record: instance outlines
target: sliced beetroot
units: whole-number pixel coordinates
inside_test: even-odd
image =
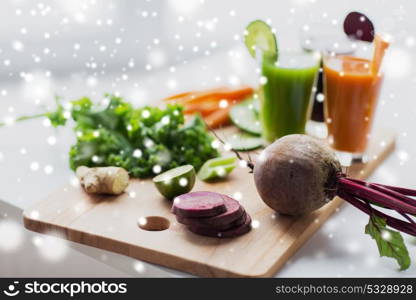
[[[350,12],[346,17],[344,21],[344,31],[348,37],[355,39],[363,41],[372,42],[374,38],[375,31],[374,30],[374,26],[371,20],[365,15],[359,12]]]
[[[177,221],[185,225],[195,226],[208,227],[214,228],[218,230],[225,230],[234,226],[241,225],[244,221],[244,209],[237,200],[223,194],[222,196],[225,202],[226,211],[223,213],[216,216],[211,217],[199,218],[191,218],[187,217],[177,216]]]
[[[229,223],[218,223],[214,225],[209,225],[203,222],[199,221],[207,218],[187,218],[176,216],[177,222],[187,226],[203,227],[211,229],[213,229],[221,231],[227,230],[231,228],[236,227],[243,224],[245,221],[246,217],[246,213],[243,209],[243,213],[241,216],[234,220]]]
[[[172,212],[178,216],[183,217],[191,218],[210,217],[218,215],[224,213],[226,210],[225,202],[221,194],[213,192],[203,191],[193,192],[181,195],[175,198],[172,208]]]
[[[196,226],[188,226],[188,229],[192,232],[196,234],[205,236],[221,238],[230,238],[239,236],[244,234],[250,231],[251,229],[251,217],[246,212],[245,216],[245,220],[244,223],[238,226],[231,228],[227,230],[218,230],[213,228]]]

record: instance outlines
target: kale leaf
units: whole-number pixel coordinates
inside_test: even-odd
[[[183,112],[183,107],[178,105],[169,105],[164,109],[149,106],[137,109],[133,108],[131,104],[113,95],[106,95],[107,104],[103,106],[95,104],[88,98],[83,98],[71,102],[71,116],[75,123],[74,130],[77,138],[76,143],[70,148],[70,166],[73,170],[82,165],[89,166],[119,166],[125,168],[132,177],[144,178],[154,175],[160,171],[167,170],[185,164],[191,164],[198,170],[206,160],[218,156],[218,152],[212,145],[213,138],[209,134],[203,121],[198,115],[186,124]],[[47,115],[54,125],[65,125],[62,106],[58,106],[58,111]]]

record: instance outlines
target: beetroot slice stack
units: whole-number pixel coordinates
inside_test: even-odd
[[[211,237],[226,238],[237,237],[250,231],[251,227],[251,218],[246,212],[239,202],[228,196],[213,192],[195,192],[184,194],[176,198],[172,207],[172,211],[176,216],[178,222],[187,226],[190,231],[197,234]]]

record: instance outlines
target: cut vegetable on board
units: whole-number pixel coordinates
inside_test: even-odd
[[[251,231],[251,218],[237,200],[222,194],[211,192],[193,192],[176,197],[172,207],[172,211],[176,216],[178,222],[185,225],[190,231],[196,234],[210,237],[223,238],[230,238],[237,237]]]
[[[208,181],[220,179],[224,179],[229,174],[233,171],[236,166],[237,157],[233,156],[232,157],[220,157],[209,160],[205,162],[201,168],[198,173],[198,178],[203,181]]]
[[[78,178],[81,185],[87,193],[92,194],[100,194],[119,195],[125,191],[129,184],[129,177],[128,173],[125,169],[118,167],[102,167],[90,168],[83,166],[81,166],[76,169],[76,174]]]
[[[179,223],[189,226],[204,227],[211,227],[220,230],[226,230],[232,227],[240,225],[245,222],[244,214],[245,216],[245,211],[238,201],[232,198],[225,195],[222,195],[225,205],[226,211],[218,215],[212,217],[200,218],[183,217],[178,214],[176,217]]]
[[[221,195],[217,193],[206,191],[199,191],[197,192],[193,192],[182,195],[175,198],[171,210],[173,214],[183,217],[197,218],[202,217],[210,217],[218,215],[226,211],[225,201]]]
[[[153,182],[160,193],[166,198],[171,200],[177,196],[187,193],[192,190],[195,183],[196,174],[194,169],[192,165],[184,165],[167,171],[153,178]]]
[[[263,139],[261,137],[242,132],[243,133],[235,133],[231,135],[231,136],[227,138],[227,142],[233,150],[242,152],[254,150],[263,147],[265,143]]]
[[[233,106],[230,110],[230,117],[233,124],[242,130],[247,132],[251,134],[260,136],[262,132],[261,124],[259,119],[258,108],[258,99],[248,99],[243,102],[239,104]]]

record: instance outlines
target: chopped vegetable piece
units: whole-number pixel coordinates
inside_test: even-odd
[[[250,231],[251,229],[251,222],[252,222],[251,218],[247,213],[245,216],[245,220],[243,224],[223,231],[214,228],[197,226],[193,225],[187,227],[192,232],[196,234],[205,236],[221,238],[231,238],[240,236]]]
[[[206,224],[203,220],[212,218],[213,217],[193,218],[189,218],[177,216],[176,217],[177,222],[182,224],[188,227],[193,226],[197,227],[201,227],[219,230],[220,231],[222,231],[237,227],[241,225],[245,222],[247,213],[246,213],[243,208],[243,212],[242,215],[233,221],[229,223],[218,223],[211,225]]]
[[[203,191],[193,192],[181,195],[175,198],[173,204],[172,208],[172,212],[177,216],[194,218],[205,217],[210,217],[215,216],[221,214],[226,211],[225,202],[221,194],[213,192]]]
[[[230,110],[230,113],[229,113],[231,121],[238,127],[243,130],[254,135],[260,136],[262,132],[261,124],[259,119],[258,110],[258,100],[248,99],[241,103],[233,106]]]
[[[186,114],[200,113],[202,116],[206,116],[220,109],[220,103],[217,99],[207,98],[207,100],[203,102],[197,103],[190,103],[186,104],[184,111],[185,115]]]
[[[371,20],[367,16],[362,13],[358,12],[351,12],[344,18],[343,28],[345,33],[349,38],[358,40],[362,41],[371,42],[374,40],[375,30],[374,26]]]
[[[237,159],[236,157],[221,157],[217,158],[211,159],[205,162],[201,168],[198,173],[198,178],[203,181],[208,181],[216,179],[220,179],[224,178],[235,168]]]
[[[257,51],[261,51],[260,55],[261,54],[265,55],[275,61],[278,59],[278,51],[277,42],[274,34],[271,28],[268,24],[260,20],[256,20],[249,23],[246,29],[245,38],[245,43],[248,50],[252,57],[256,58]]]
[[[78,178],[81,185],[87,193],[92,194],[103,194],[118,195],[124,192],[129,184],[129,177],[128,173],[125,169],[118,167],[104,167],[90,168],[83,166],[81,166],[76,169],[76,174]]]
[[[226,238],[237,237],[250,231],[251,227],[251,218],[238,201],[228,196],[222,194],[211,192],[193,192],[176,197],[172,207],[172,211],[176,216],[177,221],[182,224],[186,225],[191,232],[201,235],[220,238]]]
[[[374,50],[373,57],[371,63],[371,70],[374,74],[378,74],[386,51],[390,45],[390,44],[386,39],[381,36],[377,34],[375,35],[374,44]]]
[[[161,194],[168,199],[172,199],[179,195],[187,193],[192,190],[195,183],[195,179],[196,175],[195,170],[192,165],[184,165],[167,171],[153,178],[153,181],[156,187]]]
[[[205,117],[205,121],[209,127],[213,129],[221,127],[229,124],[230,120],[229,115],[230,108],[229,106],[225,108],[221,108]]]
[[[238,134],[233,134],[227,141],[231,146],[232,149],[238,151],[247,151],[254,150],[260,148],[264,146],[264,140],[260,137],[245,133],[236,133]]]
[[[244,222],[245,216],[244,218],[245,211],[238,201],[232,198],[222,194],[222,196],[225,202],[226,210],[225,212],[216,216],[211,217],[199,218],[186,218],[177,216],[177,221],[185,225],[192,226],[209,227],[214,228],[219,230],[223,230],[240,225]]]

